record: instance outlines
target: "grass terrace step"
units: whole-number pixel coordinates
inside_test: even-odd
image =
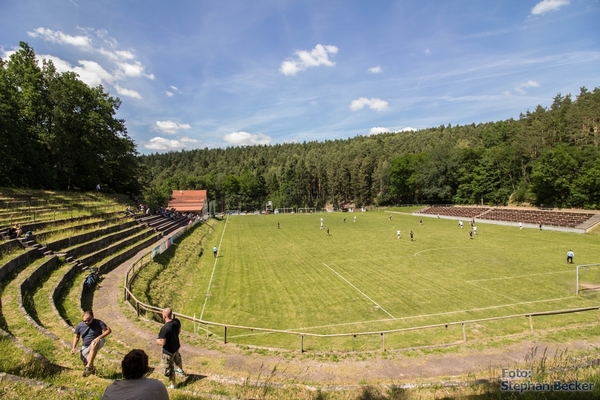
[[[58,363],[62,365],[69,365],[68,357],[65,356],[65,351],[60,343],[44,335],[35,329],[27,320],[25,311],[19,305],[20,284],[26,279],[46,260],[41,258],[25,266],[22,270],[17,272],[13,279],[8,282],[4,288],[1,298],[2,304],[2,312],[6,325],[6,330],[28,347],[41,354],[53,363]]]

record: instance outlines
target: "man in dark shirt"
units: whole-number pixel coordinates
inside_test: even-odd
[[[85,366],[83,377],[96,373],[96,369],[94,365],[94,360],[99,349],[103,347],[105,342],[104,338],[111,333],[111,329],[102,321],[94,318],[92,310],[88,310],[83,313],[82,321],[75,327],[74,338],[72,344],[71,354],[73,354],[81,337],[82,345],[80,352],[80,357]]]
[[[181,327],[180,321],[175,317],[173,315],[171,308],[165,308],[162,313],[165,323],[161,328],[157,340],[157,344],[162,346],[162,354],[161,358],[162,362],[163,372],[165,376],[170,378],[171,382],[169,388],[174,389],[176,386],[176,382],[175,373],[186,375],[182,368],[182,360],[179,352],[180,346],[179,335]],[[177,365],[177,369],[173,367]]]

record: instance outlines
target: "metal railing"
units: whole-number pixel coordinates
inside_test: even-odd
[[[467,343],[467,326],[479,324],[484,322],[523,318],[527,318],[529,323],[529,331],[534,332],[534,324],[533,317],[538,317],[592,311],[600,312],[600,305],[595,306],[516,314],[503,316],[457,321],[410,327],[386,330],[381,330],[347,333],[321,334],[301,331],[254,327],[221,323],[202,319],[176,312],[173,313],[179,318],[193,323],[194,327],[202,325],[208,334],[208,327],[223,328],[223,343],[228,343],[228,329],[238,329],[253,332],[261,332],[296,336],[299,343],[300,352],[305,352],[304,341],[306,337],[319,338],[355,338],[359,336],[379,336],[381,353],[386,351],[385,340],[386,335],[397,333],[415,331],[421,331],[438,328],[447,328],[451,326],[460,326],[462,330],[462,342]],[[137,299],[130,289],[132,281],[142,268],[151,261],[159,248],[167,249],[171,245],[163,245],[167,242],[172,244],[173,238],[171,237],[134,263],[126,272],[124,287],[124,299],[132,304],[138,316],[143,312],[162,314],[162,308],[143,303]],[[432,346],[444,346],[448,344],[432,344]],[[184,233],[180,231],[177,236]]]

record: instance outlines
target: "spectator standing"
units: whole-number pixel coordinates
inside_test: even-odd
[[[124,380],[115,380],[105,391],[101,400],[145,400],[149,399],[158,400],[169,400],[168,392],[165,386],[160,380],[145,378],[145,375],[150,371],[147,354],[143,350],[135,349],[126,354],[122,361],[121,367]]]
[[[165,308],[162,312],[162,316],[165,323],[161,328],[157,340],[157,344],[162,346],[161,364],[164,376],[170,378],[171,384],[168,388],[175,389],[176,387],[176,380],[175,373],[186,375],[182,368],[182,359],[180,353],[179,354],[180,344],[179,335],[181,327],[181,323],[173,314],[171,308]]]
[[[80,339],[82,340],[82,346],[80,350],[80,357],[85,366],[82,376],[87,377],[88,375],[97,373],[94,364],[94,360],[99,349],[103,347],[105,343],[105,337],[111,333],[111,329],[102,321],[94,318],[93,310],[86,310],[83,315],[82,320],[75,328],[71,351],[73,355]]]

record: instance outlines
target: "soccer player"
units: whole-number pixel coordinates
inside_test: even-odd
[[[519,229],[522,230],[523,228],[523,223],[521,222],[519,222]]]
[[[397,231],[397,238],[400,239],[401,237],[401,231],[399,228]]]
[[[357,218],[358,217],[354,216],[354,222],[356,222]]]
[[[568,264],[573,264],[574,252],[571,250],[570,249],[567,253],[567,257],[566,260]]]
[[[409,234],[410,234],[411,242],[414,241],[414,234],[412,230],[411,230]]]
[[[218,250],[216,246],[214,246],[213,248],[213,252],[215,259],[217,256]]]
[[[474,224],[473,226],[473,234],[476,235],[477,233],[477,228]]]

